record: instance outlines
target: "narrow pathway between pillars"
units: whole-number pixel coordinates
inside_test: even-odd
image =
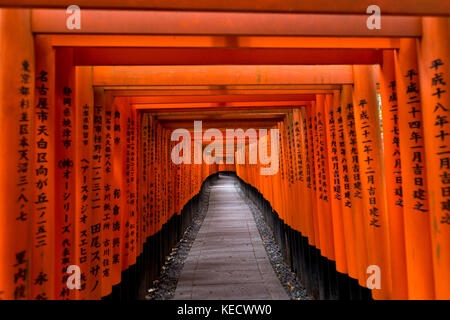
[[[240,197],[234,184],[234,177],[220,175],[218,180],[211,187],[208,211],[187,258],[179,280],[175,294],[175,299],[236,299],[289,299],[273,269],[268,258],[252,214],[248,206]]]

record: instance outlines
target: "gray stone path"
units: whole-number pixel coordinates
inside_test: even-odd
[[[175,293],[174,299],[200,300],[215,299],[231,299],[240,300],[263,299],[289,299],[273,269],[268,258],[252,214],[246,203],[241,199],[234,185],[234,178],[221,175],[219,180],[211,188],[208,211],[186,260]]]

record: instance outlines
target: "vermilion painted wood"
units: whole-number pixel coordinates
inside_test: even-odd
[[[435,292],[432,276],[433,272],[431,248],[431,243],[429,207],[429,200],[430,196],[427,185],[427,175],[425,171],[414,169],[417,165],[421,166],[428,163],[424,160],[430,158],[425,156],[424,129],[422,118],[423,109],[420,99],[417,94],[420,90],[419,72],[418,68],[416,40],[404,39],[401,43],[401,48],[395,55],[395,72],[397,88],[398,106],[398,124],[400,143],[400,151],[402,174],[402,188],[404,204],[404,211],[403,211],[407,277],[408,281],[408,297],[415,300],[420,299],[433,299]]]
[[[76,299],[83,300],[89,299],[89,292],[88,288],[90,284],[87,280],[91,271],[90,261],[91,253],[90,245],[92,242],[90,232],[91,202],[91,198],[89,194],[91,189],[90,183],[91,179],[91,150],[93,141],[92,137],[93,131],[93,113],[94,99],[92,87],[92,70],[88,67],[79,67],[75,69],[76,77],[76,82],[75,91],[76,97],[75,101],[76,105],[76,122],[74,126],[75,132],[76,158],[74,162],[74,167],[76,179],[76,208],[75,217],[76,247],[74,264],[78,265],[85,280],[81,282],[81,286],[86,289],[76,291]],[[113,270],[112,273],[116,283],[120,282],[120,270]],[[120,155],[120,148],[115,152],[115,156]],[[117,168],[115,162],[113,167]]]
[[[383,139],[386,195],[387,206],[389,213],[389,231],[391,242],[391,264],[397,266],[392,271],[392,294],[394,299],[408,299],[408,293],[405,250],[404,232],[404,213],[402,169],[400,155],[400,140],[398,110],[398,86],[396,82],[394,56],[394,52],[384,52],[384,63],[380,71],[380,89],[383,124]]]
[[[55,138],[55,180],[55,232],[55,294],[57,299],[75,299],[75,291],[67,289],[67,275],[66,270],[75,260],[76,240],[75,220],[76,200],[76,171],[72,169],[75,162],[76,149],[75,138],[77,128],[74,126],[76,117],[75,86],[75,68],[73,64],[73,50],[70,48],[56,51],[55,62]]]
[[[306,37],[298,36],[257,36],[235,35],[135,35],[131,34],[127,35],[105,34],[100,35],[96,34],[50,34],[51,43],[55,47],[162,47],[167,48],[174,47],[205,48],[225,48],[229,47],[240,48],[365,48],[394,49],[399,47],[399,38],[387,37],[345,37],[341,36],[337,37],[318,37],[310,36]],[[33,17],[41,18],[38,10],[33,10]]]
[[[284,49],[274,48],[254,48],[250,49],[244,48],[114,48],[76,47],[74,53],[74,64],[79,65],[152,65],[225,65],[229,64],[236,65],[336,65],[361,64],[382,64],[382,55],[381,51],[370,49],[306,49],[288,48]]]
[[[253,66],[206,66],[201,65],[197,66],[94,66],[94,84],[98,86],[132,86],[167,85],[171,86],[188,85],[214,85],[218,86],[229,85],[299,85],[315,85],[348,84],[353,83],[352,70],[351,66],[343,65],[309,66],[305,65]]]
[[[386,207],[386,200],[382,159],[381,136],[376,86],[376,81],[374,76],[375,70],[370,66],[354,66],[355,87],[353,96],[354,114],[361,181],[364,204],[364,228],[360,230],[366,233],[367,239],[368,260],[365,269],[367,275],[367,268],[372,265],[378,266],[380,270],[380,288],[372,288],[372,296],[376,299],[391,299],[391,275],[390,252],[390,240],[388,236],[388,213]]]
[[[383,14],[383,27],[379,29],[369,29],[366,22],[369,17],[366,13],[366,8],[354,15],[313,14],[307,14],[245,13],[201,12],[138,11],[90,10],[81,6],[83,14],[83,28],[71,30],[57,21],[65,21],[67,15],[65,10],[33,10],[32,28],[34,33],[53,33],[116,34],[147,34],[218,35],[263,35],[334,36],[343,37],[359,36],[378,37],[382,36],[405,37],[417,37],[421,35],[420,18],[400,16],[393,17]]]
[[[447,170],[446,164],[449,147],[447,138],[441,140],[440,135],[449,131],[450,125],[447,121],[440,126],[440,119],[446,116],[447,112],[441,106],[448,110],[450,86],[450,49],[449,45],[450,31],[450,22],[448,18],[423,18],[423,31],[425,36],[419,44],[419,66],[421,94],[423,109],[423,116],[425,147],[427,158],[427,165],[426,169],[428,182],[428,188],[430,195],[430,221],[432,241],[432,253],[434,268],[434,280],[437,299],[450,299],[450,276],[448,272],[450,268],[450,235],[448,207],[447,181],[445,177]],[[442,90],[447,92],[439,94]]]
[[[341,273],[348,274],[348,266],[346,250],[346,246],[344,228],[344,222],[342,210],[342,185],[343,181],[339,178],[339,161],[337,143],[337,123],[336,110],[338,106],[335,102],[340,100],[339,92],[337,92],[333,95],[329,94],[325,96],[324,113],[324,123],[326,135],[326,147],[327,153],[325,156],[328,162],[327,169],[328,167],[327,181],[329,192],[329,197],[328,201],[330,205],[331,217],[331,224],[333,232],[333,240],[335,252],[336,270]]]
[[[167,1],[159,0],[154,0],[143,2],[135,0],[129,0],[125,1],[117,0],[110,1],[104,0],[97,0],[93,1],[83,0],[79,0],[79,6],[89,8],[98,8],[143,9],[153,9],[160,10],[164,9],[193,11],[197,10],[220,11],[239,11],[278,12],[332,13],[336,14],[347,13],[360,14],[366,12],[367,7],[373,4],[380,6],[386,14],[392,14],[405,15],[409,14],[422,15],[441,15],[450,14],[450,9],[447,3],[443,3],[437,0],[427,2],[420,0],[406,1],[408,0],[400,0],[396,2],[386,2],[382,0],[363,0],[356,3],[351,0],[342,0],[338,4],[331,0],[304,1],[300,2],[292,0],[285,1],[281,3],[275,0],[266,0],[262,1],[257,5],[250,0],[246,0],[237,2],[210,0],[201,0],[194,3],[188,0],[178,1],[171,0]],[[70,0],[41,0],[37,1],[29,0],[3,0],[2,5],[14,6],[43,7],[55,8],[60,7],[65,8],[71,4]]]
[[[36,237],[29,231],[33,221],[32,203],[34,198],[34,157],[35,149],[33,141],[34,131],[32,126],[34,115],[35,66],[34,57],[33,39],[30,29],[30,12],[17,10],[0,10],[0,81],[0,187],[0,299],[30,299],[31,279],[30,275],[36,276],[28,262],[33,259],[33,249],[29,244]]]
[[[46,98],[47,106],[42,110],[34,110],[34,121],[36,128],[47,129],[43,132],[35,129],[33,133],[34,142],[46,142],[46,149],[37,148],[37,144],[32,158],[35,171],[32,182],[36,187],[33,191],[33,197],[32,228],[31,233],[35,235],[32,241],[31,271],[29,277],[34,280],[31,289],[31,299],[56,299],[58,293],[55,292],[55,223],[55,170],[56,166],[55,159],[55,87],[55,53],[48,40],[45,36],[35,37],[36,87],[43,88],[42,91],[37,90],[35,94],[35,106],[39,105],[40,98]],[[39,153],[47,152],[47,162],[43,163],[38,162]],[[42,117],[41,111],[45,112],[48,107],[48,117]],[[45,143],[39,145],[44,147]],[[36,169],[40,169],[38,174]]]
[[[360,155],[357,146],[357,142],[355,122],[355,108],[353,102],[353,90],[351,86],[344,85],[342,89],[341,99],[344,137],[346,151],[346,158],[349,169],[349,175],[351,210],[353,221],[353,230],[355,242],[356,263],[357,271],[357,277],[359,285],[365,287],[367,276],[367,257],[368,253],[366,237],[366,233],[360,231],[365,229],[365,223],[363,214],[364,208],[361,179],[363,179],[359,164],[359,159]]]

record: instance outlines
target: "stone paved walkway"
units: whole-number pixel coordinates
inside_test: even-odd
[[[210,196],[208,211],[206,216],[185,262],[177,287],[174,299],[200,300],[215,299],[251,300],[256,299],[289,299],[273,269],[268,258],[252,214],[246,203],[241,199],[234,185],[234,178],[221,175],[219,180],[212,186]]]

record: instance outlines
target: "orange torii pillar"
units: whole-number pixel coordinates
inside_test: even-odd
[[[130,297],[134,297],[134,286],[136,279],[136,255],[137,251],[136,234],[137,224],[136,201],[136,171],[135,162],[136,156],[135,139],[136,111],[131,108],[129,104],[124,104],[122,111],[122,120],[123,128],[122,139],[124,139],[124,178],[124,191],[123,195],[125,201],[124,205],[125,213],[122,220],[123,232],[123,243],[124,257],[123,255],[124,268],[127,272],[127,277],[125,284],[128,291],[126,294]]]
[[[431,250],[434,271],[435,299],[450,299],[450,175],[450,119],[449,115],[450,107],[450,46],[450,18],[422,18],[423,36],[419,45],[419,72],[423,113],[423,119],[426,157],[427,165],[426,169],[428,184],[431,236],[432,244]]]
[[[354,223],[352,213],[352,200],[350,178],[352,167],[350,164],[351,162],[347,159],[347,155],[350,151],[344,139],[344,120],[342,114],[342,98],[340,92],[333,92],[333,114],[336,138],[337,160],[338,160],[337,165],[339,184],[335,185],[340,188],[339,190],[342,216],[345,247],[345,253],[347,265],[347,272],[349,277],[355,279],[355,281],[350,281],[349,285],[356,282],[357,284],[358,274],[356,260],[355,240],[354,231]],[[349,294],[350,294],[349,298],[353,299],[353,290],[350,290]]]
[[[340,98],[339,92],[334,92],[334,94],[327,94],[325,100],[324,116],[326,131],[326,136],[328,164],[328,181],[330,192],[330,204],[332,221],[333,237],[335,252],[336,270],[338,273],[339,296],[345,296],[347,291],[345,283],[340,280],[344,279],[341,275],[348,273],[345,237],[344,230],[344,223],[342,211],[342,183],[339,172],[339,159],[337,141],[336,116],[336,110],[339,106],[338,102]]]
[[[147,242],[149,222],[148,217],[149,195],[148,170],[151,168],[148,162],[149,156],[149,117],[147,113],[141,113],[141,124],[140,122],[141,129],[139,133],[140,140],[139,143],[139,155],[138,160],[139,164],[138,185],[139,194],[138,201],[139,206],[137,211],[142,213],[141,220],[142,222],[140,230],[142,251],[143,255],[141,261],[144,264],[141,266],[145,271],[142,276],[144,277],[140,279],[140,286],[147,287],[150,285],[148,276],[149,266],[147,265],[148,257],[148,253]]]
[[[327,257],[327,246],[326,231],[324,225],[325,214],[323,214],[323,202],[325,202],[320,199],[323,198],[322,188],[321,161],[320,157],[319,136],[317,128],[317,110],[318,106],[323,104],[323,95],[322,98],[322,103],[319,99],[315,104],[311,105],[311,134],[312,144],[313,150],[312,155],[314,170],[314,184],[315,190],[313,202],[315,203],[315,208],[314,212],[317,231],[318,247],[321,255]],[[323,291],[322,296],[323,298]]]
[[[298,119],[298,129],[299,133],[298,142],[301,145],[298,146],[300,152],[299,157],[302,163],[302,168],[300,172],[301,189],[301,193],[303,196],[303,205],[302,205],[304,217],[301,219],[304,227],[303,234],[306,238],[305,247],[314,246],[314,230],[311,205],[312,198],[310,192],[311,182],[311,172],[309,163],[308,150],[307,123],[305,106],[300,109],[294,110],[294,119]]]
[[[91,240],[89,244],[90,252],[88,258],[90,266],[87,285],[87,289],[89,293],[89,299],[100,299],[102,290],[102,260],[103,256],[102,243],[102,220],[104,201],[104,173],[103,164],[104,150],[105,110],[101,95],[102,93],[100,88],[94,90],[93,118],[93,130],[90,138],[92,143],[90,147],[90,167],[91,173],[90,182],[90,201],[91,215],[88,219],[88,233]]]
[[[313,247],[315,247],[315,242],[314,227],[311,190],[312,190],[311,179],[310,152],[310,139],[308,139],[308,123],[307,119],[306,108],[302,107],[299,113],[300,139],[302,142],[301,149],[301,153],[303,165],[303,181],[304,211],[305,215],[304,219],[305,223],[305,231],[304,235],[307,239],[304,239],[305,255],[308,258],[305,264],[309,275],[312,275],[313,271],[312,261],[313,257]],[[313,289],[313,280],[309,276],[306,285],[307,288],[311,293]]]
[[[283,146],[282,149],[284,153],[282,159],[283,163],[284,183],[283,182],[284,192],[283,191],[284,198],[283,203],[285,206],[284,224],[288,227],[284,229],[284,234],[285,240],[288,245],[286,245],[286,260],[288,264],[292,265],[292,255],[289,236],[289,231],[293,226],[293,220],[295,209],[293,208],[292,197],[292,190],[293,186],[291,173],[292,163],[291,165],[292,158],[289,139],[289,125],[286,120],[280,123],[281,130],[280,130],[282,141],[281,141]],[[256,175],[257,180],[259,180],[259,175]]]
[[[31,233],[33,235],[30,279],[32,284],[31,291],[31,299],[55,299],[55,243],[54,239],[55,221],[55,171],[56,167],[55,158],[55,62],[55,52],[50,43],[50,39],[46,36],[35,36],[36,88],[34,110],[35,129],[34,133],[35,149],[32,166],[35,170],[33,180],[34,189],[33,202],[33,213]]]
[[[74,163],[76,174],[75,191],[76,195],[75,202],[76,209],[75,214],[75,258],[74,263],[80,267],[81,275],[81,289],[76,291],[76,299],[83,300],[89,299],[89,282],[91,251],[90,247],[91,241],[90,227],[91,207],[91,163],[92,165],[91,155],[93,128],[93,111],[94,97],[92,87],[92,72],[91,67],[77,67],[75,71],[76,84],[75,87],[75,106],[76,114],[75,139],[76,151]]]
[[[404,229],[407,277],[408,283],[408,299],[434,299],[433,267],[432,263],[429,206],[429,198],[426,172],[427,162],[425,158],[424,139],[424,130],[422,122],[422,108],[420,96],[420,90],[416,43],[415,39],[400,39],[400,50],[395,55],[397,93],[398,99],[398,108],[400,148],[404,213]]]
[[[104,197],[104,206],[102,230],[103,236],[102,248],[103,252],[102,269],[102,297],[112,294],[113,278],[114,253],[113,251],[114,225],[114,205],[117,192],[114,188],[115,177],[114,174],[114,154],[116,151],[114,140],[115,136],[114,131],[114,108],[112,96],[108,95],[107,96],[103,90],[103,96],[105,107],[105,125],[104,156],[102,160],[104,165],[104,174],[105,184],[104,188],[105,192]]]
[[[55,60],[55,103],[54,107],[55,121],[55,189],[54,193],[55,197],[55,229],[50,231],[54,232],[55,242],[55,299],[75,299],[75,289],[67,287],[67,282],[68,276],[67,269],[70,265],[74,265],[76,244],[75,239],[75,217],[76,201],[75,180],[78,173],[74,164],[76,148],[75,139],[76,130],[75,121],[76,112],[75,95],[75,68],[73,64],[73,49],[69,48],[56,49]]]
[[[315,111],[315,101],[312,101],[311,106],[305,110],[305,114],[306,122],[308,147],[307,148],[307,155],[309,170],[307,170],[307,176],[308,188],[310,189],[311,207],[311,213],[314,239],[310,239],[314,242],[312,244],[316,250],[312,250],[311,255],[311,269],[313,273],[313,279],[314,287],[313,295],[319,297],[320,292],[319,285],[320,277],[318,269],[318,265],[320,260],[320,249],[321,247],[319,229],[318,219],[317,215],[318,209],[316,198],[317,189],[315,169],[315,163],[316,159],[315,152],[314,133],[313,129],[314,123],[313,119]]]
[[[355,108],[352,101],[353,92],[351,85],[343,85],[341,96],[341,113],[343,120],[343,139],[345,144],[346,152],[345,158],[348,168],[348,180],[349,186],[344,185],[344,189],[348,189],[350,193],[350,199],[347,199],[347,205],[351,208],[353,227],[353,233],[355,248],[355,259],[357,271],[357,276],[358,282],[361,287],[365,287],[367,275],[366,273],[367,265],[367,235],[363,231],[365,227],[363,195],[361,182],[362,178],[359,162],[359,154],[357,146],[357,139],[355,123]]]
[[[125,101],[116,99],[113,100],[114,124],[114,145],[113,164],[114,180],[113,184],[114,188],[113,226],[113,257],[112,262],[113,266],[112,271],[112,285],[115,286],[128,280],[121,277],[127,273],[122,273],[128,269],[128,249],[126,245],[126,237],[128,216],[127,201],[126,174],[126,146],[127,142],[126,131],[127,122],[126,111],[128,107]],[[127,292],[121,292],[121,298],[127,297]]]
[[[295,185],[294,202],[297,197],[302,200],[298,202],[296,215],[298,236],[293,239],[299,243],[295,244],[298,248],[298,255],[300,259],[299,264],[299,269],[297,272],[302,283],[304,283],[308,291],[311,286],[309,277],[310,273],[309,260],[307,259],[308,251],[307,239],[308,235],[308,226],[307,221],[310,214],[310,199],[306,192],[305,167],[306,158],[304,153],[305,149],[305,138],[303,130],[303,119],[299,108],[295,108],[290,115],[292,123],[293,154],[294,166]]]
[[[324,255],[327,259],[327,265],[324,272],[329,275],[327,286],[329,286],[330,299],[333,299],[336,295],[336,278],[333,271],[336,270],[335,241],[333,226],[333,217],[331,201],[331,186],[329,183],[329,178],[330,172],[329,168],[327,140],[329,139],[326,129],[326,118],[325,116],[327,103],[332,103],[332,96],[328,95],[328,102],[326,101],[327,95],[316,95],[316,109],[317,125],[316,129],[317,133],[317,148],[316,153],[318,156],[319,160],[317,168],[319,169],[316,173],[319,184],[319,202],[321,202],[322,213],[319,222],[322,220],[323,225],[324,239],[326,243]]]
[[[149,234],[154,240],[158,231],[157,221],[156,200],[157,202],[156,193],[156,181],[155,177],[156,163],[156,121],[153,116],[149,116],[149,149],[150,153],[149,158],[149,180],[148,182],[150,191],[149,192],[149,209],[150,227]],[[156,256],[156,250],[154,250],[155,242],[152,242],[151,245],[150,259],[154,261],[157,257]],[[153,264],[151,264],[150,277],[153,278],[157,277],[158,271]]]
[[[35,66],[33,50],[33,37],[31,31],[31,10],[0,9],[0,137],[1,141],[0,176],[0,299],[30,299],[30,282],[37,280],[30,277],[30,266],[33,248],[28,246],[30,239],[30,227],[33,215],[32,210],[33,195],[34,155],[33,130],[35,80]]]
[[[113,107],[111,99],[106,100],[104,89],[97,86],[94,90],[94,137],[98,126],[102,120],[101,151],[101,173],[102,179],[97,181],[101,182],[102,196],[100,204],[102,210],[98,211],[93,205],[94,212],[92,216],[95,222],[91,228],[91,237],[99,237],[100,245],[91,249],[98,253],[100,266],[99,272],[100,284],[100,297],[108,296],[112,291],[112,238],[113,234],[112,230],[113,212],[113,195],[114,191],[112,187],[114,181],[112,156],[113,152]],[[103,119],[98,119],[95,115],[100,111]],[[95,146],[99,141],[94,139]],[[92,259],[92,264],[98,261]],[[94,231],[99,231],[94,235]],[[93,168],[95,173],[95,166]]]
[[[372,296],[376,299],[390,299],[391,287],[390,256],[390,250],[388,234],[388,214],[386,206],[386,198],[384,184],[382,180],[384,173],[382,159],[383,155],[382,150],[378,103],[376,95],[376,87],[374,67],[355,65],[353,69],[354,77],[354,112],[361,178],[362,190],[365,206],[364,214],[365,224],[364,229],[358,231],[367,233],[368,255],[368,262],[366,267],[367,277],[367,286],[371,286]]]
[[[387,203],[387,207],[389,211],[389,230],[391,245],[391,260],[392,266],[396,266],[392,269],[392,299],[408,299],[405,244],[403,214],[403,206],[402,175],[400,153],[400,142],[398,108],[397,87],[395,76],[394,52],[386,50],[383,53],[383,64],[380,71],[380,87],[382,107],[384,160]]]

